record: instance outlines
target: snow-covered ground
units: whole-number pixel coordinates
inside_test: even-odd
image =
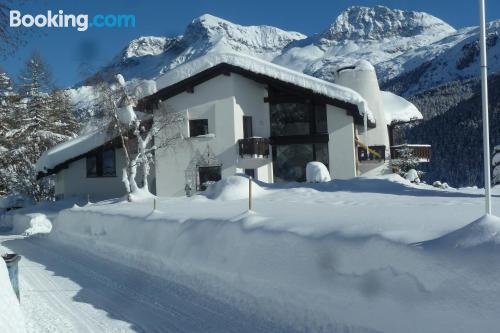
[[[278,325],[270,320],[243,313],[233,306],[219,301],[179,284],[91,255],[87,252],[74,247],[52,242],[46,238],[11,236],[0,236],[3,248],[24,255],[19,264],[20,272],[21,304],[26,322],[27,332],[96,332],[224,332],[294,332],[293,328]],[[1,330],[2,333],[19,332],[12,330]],[[15,321],[19,318],[12,316],[8,318]]]
[[[96,331],[124,331],[255,332],[493,332],[500,326],[500,268],[498,219],[490,218],[467,226],[483,214],[483,198],[479,189],[438,189],[428,185],[414,185],[399,177],[394,175],[380,178],[360,178],[348,181],[335,180],[327,183],[277,185],[253,184],[253,212],[247,212],[248,179],[241,177],[231,177],[211,187],[206,194],[185,198],[158,198],[154,211],[152,198],[130,203],[117,199],[49,212],[45,215],[53,222],[52,231],[47,236],[4,240],[3,245],[25,256],[21,270],[22,305],[30,331],[50,331],[42,324],[53,323],[55,331],[85,330],[84,323]],[[493,209],[500,209],[500,190],[494,189]],[[33,215],[37,208],[25,211]]]

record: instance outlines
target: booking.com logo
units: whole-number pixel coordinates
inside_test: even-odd
[[[101,14],[97,14],[89,19],[89,15],[85,14],[80,14],[76,15],[72,14],[66,14],[61,10],[54,14],[51,10],[48,10],[46,15],[40,14],[34,16],[29,14],[22,15],[19,10],[10,10],[10,27],[32,27],[34,26],[40,28],[77,28],[78,31],[86,31],[89,27],[102,28],[108,28],[135,27],[136,21],[135,15],[127,14],[119,14],[121,15],[109,14],[105,15]]]

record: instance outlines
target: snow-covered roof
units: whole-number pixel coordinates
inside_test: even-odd
[[[273,78],[314,92],[321,95],[348,103],[356,105],[361,116],[367,115],[369,121],[374,123],[375,119],[365,99],[358,93],[351,89],[326,81],[274,64],[267,61],[243,54],[234,52],[225,53],[213,52],[188,62],[173,69],[158,78],[156,82],[158,91],[178,83],[204,71],[221,64],[226,64],[238,67],[251,72]]]
[[[381,91],[381,94],[386,120],[388,124],[400,122],[410,122],[408,121],[423,119],[421,112],[417,109],[415,105],[403,98],[393,93],[385,91]]]
[[[50,170],[63,163],[78,156],[82,155],[90,151],[103,145],[112,138],[107,129],[105,128],[93,131],[62,143],[55,146],[43,153],[36,164],[36,171],[40,173],[46,173]]]

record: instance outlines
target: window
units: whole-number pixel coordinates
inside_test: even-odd
[[[108,149],[103,151],[102,156],[102,176],[107,177],[111,177],[116,176],[115,159],[115,150],[113,149]]]
[[[270,105],[271,129],[272,136],[285,136],[310,135],[323,134],[327,133],[327,125],[326,104],[300,103],[282,102],[284,103],[275,103]]]
[[[87,178],[102,177],[116,177],[116,169],[115,150],[112,148],[107,148],[99,150],[91,155],[87,156],[86,162]]]
[[[221,178],[221,167],[219,166],[208,166],[206,167],[200,167],[198,168],[199,178],[199,190],[204,191],[210,184],[220,180]]]
[[[90,155],[92,156],[87,156],[86,165],[87,173],[87,177],[96,177],[98,176],[97,171],[97,155]]]
[[[281,136],[304,135],[310,135],[310,114],[307,105],[303,103],[281,103],[277,104],[271,104],[270,110],[271,122],[271,130],[272,136]]]
[[[281,182],[296,181],[301,182],[306,181],[306,167],[308,162],[315,161],[322,162],[328,169],[329,165],[328,143],[316,143],[312,144],[308,143],[299,144],[277,145],[274,150],[273,165],[274,182]]]
[[[195,137],[197,136],[209,134],[208,127],[208,119],[195,119],[193,120],[189,120],[189,127],[190,137]]]
[[[318,104],[314,105],[314,112],[315,128],[315,132],[318,134],[328,133],[327,119],[326,106],[325,104]]]
[[[244,138],[248,138],[253,137],[253,130],[252,117],[250,116],[243,116],[243,136]]]

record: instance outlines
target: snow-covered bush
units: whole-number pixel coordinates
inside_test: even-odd
[[[425,172],[417,170],[420,163],[419,159],[413,154],[413,150],[409,147],[404,147],[398,150],[398,158],[393,160],[392,159],[392,164],[393,170],[401,176],[408,179],[407,174],[412,170],[416,172],[416,177],[412,177],[415,175],[411,171],[411,177],[418,180],[418,182],[411,180],[412,182],[419,183]]]
[[[416,169],[420,163],[418,158],[414,155],[412,149],[408,147],[404,147],[397,150],[398,154],[398,158],[392,161],[392,166],[397,169],[397,172],[402,176],[412,169]]]
[[[409,171],[405,173],[405,179],[413,183],[419,184],[420,182],[420,180],[418,172],[414,169],[410,169]]]
[[[324,164],[320,162],[315,161],[313,162],[309,162],[306,167],[306,181],[309,183],[313,183],[326,182],[331,181],[330,173],[329,172],[327,168]]]

